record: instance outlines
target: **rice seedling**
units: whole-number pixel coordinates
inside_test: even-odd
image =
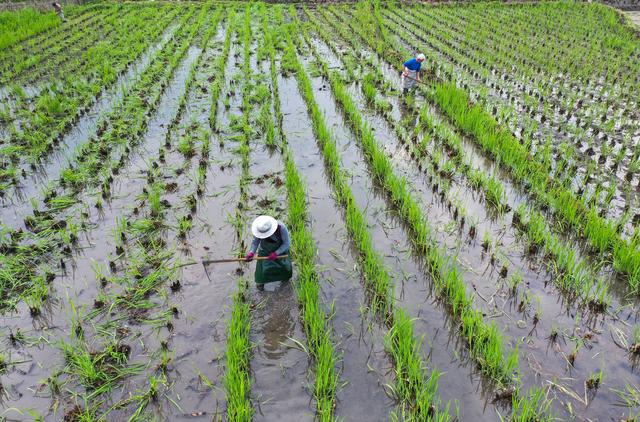
[[[245,299],[246,280],[239,279],[238,284],[239,289],[234,298],[232,313],[228,329],[226,357],[227,369],[224,382],[227,395],[227,415],[230,420],[239,421],[251,421],[254,410],[249,399],[251,382],[249,374],[249,363],[252,347],[249,339],[250,313],[249,305]]]
[[[604,376],[603,372],[604,371],[600,370],[599,371],[590,375],[585,382],[586,387],[591,390],[595,390],[599,388],[601,386]]]

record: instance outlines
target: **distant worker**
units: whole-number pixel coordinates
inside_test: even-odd
[[[52,5],[55,11],[55,12],[58,16],[63,22],[67,22],[66,21],[62,7],[59,3],[55,2],[53,2]]]
[[[292,264],[290,258],[288,257],[290,244],[289,232],[284,224],[269,216],[262,215],[256,218],[252,223],[251,230],[254,238],[249,252],[246,257],[246,261],[252,261],[257,253],[259,257],[266,257],[266,260],[258,260],[255,272],[255,282],[260,290],[264,289],[264,284],[277,281],[288,281],[292,276]],[[280,257],[287,254],[287,257],[282,258]]]
[[[425,55],[420,53],[416,57],[412,58],[404,63],[404,69],[402,73],[402,79],[403,93],[404,95],[408,94],[409,90],[413,89],[417,82],[422,82],[420,76],[421,63],[425,60]]]

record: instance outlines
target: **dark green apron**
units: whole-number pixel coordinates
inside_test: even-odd
[[[260,260],[256,262],[255,281],[258,284],[263,284],[276,281],[288,281],[292,276],[292,264],[290,258],[284,258],[273,261],[265,260]],[[258,256],[263,257],[267,256],[271,253],[276,251],[283,242],[272,242],[267,239],[263,239],[260,243],[258,251]],[[289,255],[289,250],[285,250],[282,255]]]

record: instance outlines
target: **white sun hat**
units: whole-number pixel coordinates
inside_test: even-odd
[[[423,62],[426,58],[424,54],[420,53],[421,54],[418,54],[416,58],[418,59],[416,60],[422,60]]]
[[[269,237],[275,233],[277,229],[278,225],[277,220],[271,216],[261,215],[254,220],[251,227],[252,234],[256,237],[260,239],[265,239]]]

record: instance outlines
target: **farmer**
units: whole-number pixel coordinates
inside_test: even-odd
[[[257,252],[259,257],[267,257],[267,260],[258,260],[255,273],[255,282],[260,290],[264,289],[264,284],[276,281],[288,281],[292,276],[292,264],[290,258],[278,258],[280,255],[289,255],[290,240],[288,231],[285,225],[274,218],[270,216],[263,215],[256,218],[252,223],[251,230],[254,238],[249,252],[246,257],[246,261],[252,261]]]
[[[405,95],[416,85],[416,81],[421,82],[420,74],[421,64],[425,59],[425,55],[420,53],[416,57],[412,58],[404,63],[404,69],[402,73],[403,89],[403,94]]]
[[[53,2],[52,5],[55,11],[55,12],[58,16],[63,22],[66,22],[66,20],[64,16],[64,11],[63,13],[62,7],[59,3],[55,2]]]

